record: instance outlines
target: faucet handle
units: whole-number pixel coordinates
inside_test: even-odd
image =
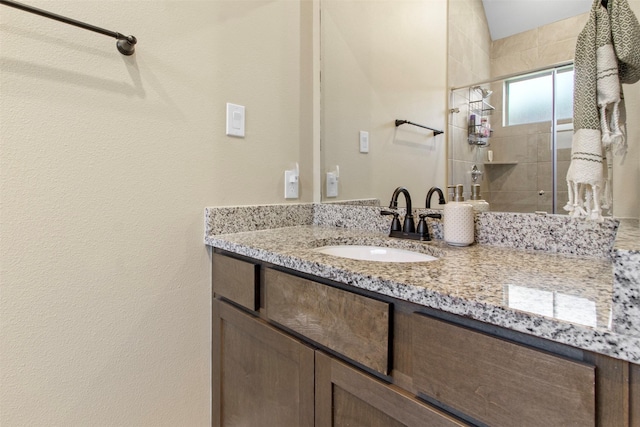
[[[393,215],[393,218],[391,226],[391,231],[401,231],[402,229],[399,218],[399,213],[393,211],[384,210],[380,211],[381,215]]]
[[[430,218],[442,218],[442,215],[438,213],[430,213],[428,214],[419,214],[419,220],[417,228],[417,233],[421,235],[423,240],[427,240],[427,241],[431,240],[429,233],[428,225],[427,224],[425,218],[429,217]]]
[[[429,240],[430,240],[429,234],[428,227],[425,220],[426,215],[424,214],[420,214],[419,217],[420,218],[418,223],[416,232],[422,236],[426,236],[428,241]]]

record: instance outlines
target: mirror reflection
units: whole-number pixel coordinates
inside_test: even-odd
[[[564,181],[570,162],[572,135],[573,131],[572,120],[573,66],[569,64],[513,76],[488,83],[452,90],[450,105],[456,106],[452,115],[462,115],[461,119],[454,119],[462,125],[467,120],[467,131],[453,133],[453,153],[449,153],[452,160],[451,181],[464,184],[468,189],[473,184],[479,184],[483,198],[488,201],[492,211],[565,213],[563,208],[567,198],[567,189]]]
[[[565,177],[570,151],[571,120],[560,114],[554,120],[537,118],[528,123],[517,123],[516,111],[505,110],[505,87],[516,93],[518,80],[527,79],[535,72],[549,73],[559,80],[569,75],[578,34],[586,22],[591,0],[561,3],[582,4],[577,11],[557,10],[558,2],[535,2],[539,16],[547,3],[565,16],[551,18],[534,28],[526,28],[495,36],[487,18],[494,19],[481,0],[366,2],[323,0],[321,33],[322,65],[322,201],[377,198],[385,205],[395,186],[402,185],[410,190],[417,208],[429,187],[464,184],[467,196],[474,179],[481,185],[483,197],[492,204],[491,210],[526,212],[540,211],[561,213],[566,200]],[[638,218],[639,214],[638,149],[630,144],[631,149],[623,165],[617,158],[612,168],[615,216]],[[624,85],[630,140],[640,140],[640,128],[632,119],[640,116],[640,85]],[[484,97],[493,108],[482,127],[482,115],[477,115],[475,138],[481,138],[470,143],[469,104]],[[523,12],[526,1],[518,2],[518,12],[507,12],[510,2],[489,0],[504,13],[510,13],[510,18],[498,17],[501,21],[517,21],[515,13],[526,16],[525,22],[534,22],[532,12]],[[326,197],[324,174],[337,166],[341,166],[337,197]],[[395,119],[403,119],[446,130],[446,139],[416,128],[393,126]],[[359,130],[368,130],[369,154],[357,153]],[[444,97],[438,87],[441,72],[446,76]],[[639,15],[640,1],[630,0],[631,8]],[[352,127],[347,122],[355,114],[358,118]],[[449,41],[443,54],[442,47],[444,39]],[[556,112],[566,107],[556,106]]]
[[[446,187],[446,157],[447,143],[445,134],[435,135],[433,131],[408,124],[396,126],[396,120],[405,120],[440,130],[446,130],[447,64],[446,29],[447,4],[446,0],[428,1],[383,0],[367,1],[321,0],[321,99],[322,201],[374,198],[387,206],[396,187],[403,186],[410,191],[414,207],[424,207],[427,190],[434,185]],[[360,132],[367,132],[368,150],[361,150]],[[337,192],[333,191],[331,174],[339,170]]]

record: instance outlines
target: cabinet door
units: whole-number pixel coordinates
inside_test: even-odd
[[[374,427],[384,427],[417,426],[424,427],[461,426],[465,424],[438,410],[418,400],[402,389],[385,383],[317,350],[316,355],[316,426],[321,427],[361,426]]]
[[[213,300],[213,352],[212,356],[213,410],[213,426],[257,426],[314,426],[314,350],[268,325],[263,321],[218,300]]]

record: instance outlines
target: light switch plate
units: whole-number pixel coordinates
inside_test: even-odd
[[[359,145],[360,153],[368,153],[369,151],[369,133],[366,131],[360,131],[359,134]]]
[[[230,103],[226,103],[226,135],[230,136],[241,137],[245,137],[245,107],[243,106]]]

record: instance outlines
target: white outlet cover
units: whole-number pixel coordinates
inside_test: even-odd
[[[296,170],[286,170],[284,175],[285,195],[285,199],[297,199],[299,196],[299,179]]]
[[[226,135],[230,136],[241,137],[245,137],[245,107],[243,106],[230,103],[226,103]]]
[[[336,174],[332,172],[327,172],[326,175],[326,197],[337,197],[338,195],[338,180]]]

